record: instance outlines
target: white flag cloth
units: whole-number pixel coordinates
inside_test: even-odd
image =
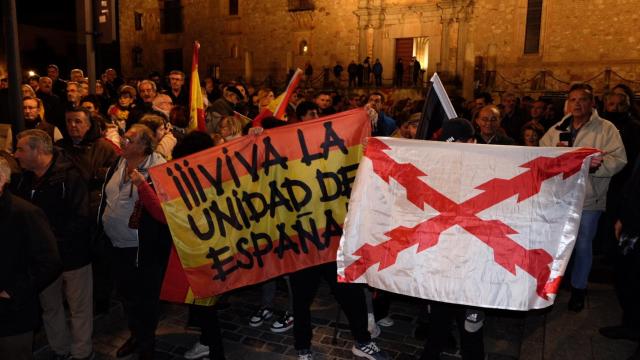
[[[560,281],[570,257],[578,230],[591,157],[597,150],[582,148],[543,148],[451,143],[383,138],[371,138],[359,167],[353,188],[337,258],[339,280],[343,282],[366,283],[377,288],[425,299],[490,308],[525,310],[543,308],[552,304]]]

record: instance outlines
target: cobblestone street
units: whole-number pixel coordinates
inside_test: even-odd
[[[488,359],[496,360],[519,359],[625,359],[631,355],[637,345],[631,341],[606,339],[597,333],[599,327],[617,323],[620,315],[612,287],[608,285],[591,284],[585,310],[577,314],[566,311],[568,292],[562,290],[552,310],[525,313],[498,311],[488,311],[485,332],[485,343]],[[260,287],[254,287],[234,292],[226,299],[231,306],[219,312],[225,343],[226,358],[232,360],[252,360],[295,359],[292,330],[281,334],[272,333],[269,329],[270,322],[266,322],[261,327],[253,328],[248,325],[248,319],[257,308],[260,297]],[[424,342],[424,336],[418,328],[427,321],[424,310],[424,301],[403,297],[394,297],[390,314],[396,324],[383,329],[377,343],[397,360],[415,359],[420,356]],[[354,359],[351,351],[352,341],[342,313],[337,323],[337,339],[333,341],[336,328],[337,306],[327,286],[322,285],[312,309],[314,327],[313,349],[316,359]],[[156,360],[183,359],[183,355],[198,338],[198,332],[186,329],[187,307],[183,305],[165,304],[157,333]],[[116,350],[128,338],[128,332],[120,303],[115,300],[109,314],[96,317],[94,335],[94,347],[97,359],[114,359]],[[51,353],[46,343],[46,339],[42,331],[37,335],[36,360],[46,360]],[[276,310],[286,310],[286,292],[281,285],[276,296]],[[458,355],[449,355],[448,359],[459,359]]]

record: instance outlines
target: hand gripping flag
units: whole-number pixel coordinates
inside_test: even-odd
[[[190,89],[190,121],[187,129],[190,131],[194,130],[205,131],[205,120],[204,103],[198,72],[198,61],[200,44],[196,41],[194,45],[192,61],[191,84]]]
[[[580,148],[541,148],[496,146],[378,138],[372,138],[369,142],[357,173],[337,257],[339,281],[367,283],[374,287],[402,294],[445,302],[492,308],[523,310],[542,308],[552,305],[560,281],[572,251],[579,226],[590,156],[597,150]]]

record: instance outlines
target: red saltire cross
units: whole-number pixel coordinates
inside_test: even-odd
[[[530,169],[510,179],[493,179],[477,187],[482,193],[459,204],[450,199],[418,178],[428,175],[410,163],[399,164],[382,150],[391,149],[379,139],[370,138],[367,146],[366,155],[372,162],[374,172],[387,183],[393,178],[406,189],[407,199],[423,211],[425,203],[438,211],[438,215],[411,228],[400,226],[384,234],[390,239],[377,245],[364,244],[352,254],[360,258],[345,268],[345,278],[340,281],[351,282],[363,275],[369,267],[379,263],[378,272],[396,263],[397,255],[402,251],[418,243],[418,253],[436,245],[442,232],[457,224],[493,249],[495,262],[514,275],[517,265],[537,280],[536,294],[548,301],[548,294],[556,294],[560,277],[549,280],[552,256],[543,249],[527,249],[511,239],[509,235],[518,234],[515,230],[499,220],[482,220],[476,214],[513,196],[518,194],[518,203],[537,194],[540,190],[543,181],[560,174],[566,179],[580,170],[586,156],[599,152],[595,149],[581,148],[567,152],[555,158],[539,157],[519,166]]]

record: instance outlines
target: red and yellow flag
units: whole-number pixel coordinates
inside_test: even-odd
[[[298,68],[292,77],[285,91],[273,100],[270,103],[261,113],[257,115],[252,124],[252,126],[257,127],[261,126],[262,120],[269,116],[273,116],[283,121],[287,121],[285,114],[287,106],[291,97],[298,85],[303,74],[302,70]]]
[[[357,109],[312,121],[266,130],[262,134],[246,136],[207,150],[152,168],[150,172],[169,225],[179,260],[184,272],[174,283],[178,301],[190,298],[201,299],[319,264],[335,261],[351,188],[362,154],[362,140],[370,134],[370,121],[364,109]],[[171,258],[169,269],[177,264],[177,258]]]
[[[190,121],[187,129],[190,131],[194,130],[205,131],[205,116],[203,96],[201,90],[198,69],[198,63],[200,43],[195,40],[194,45],[192,61],[191,81],[190,92]]]

